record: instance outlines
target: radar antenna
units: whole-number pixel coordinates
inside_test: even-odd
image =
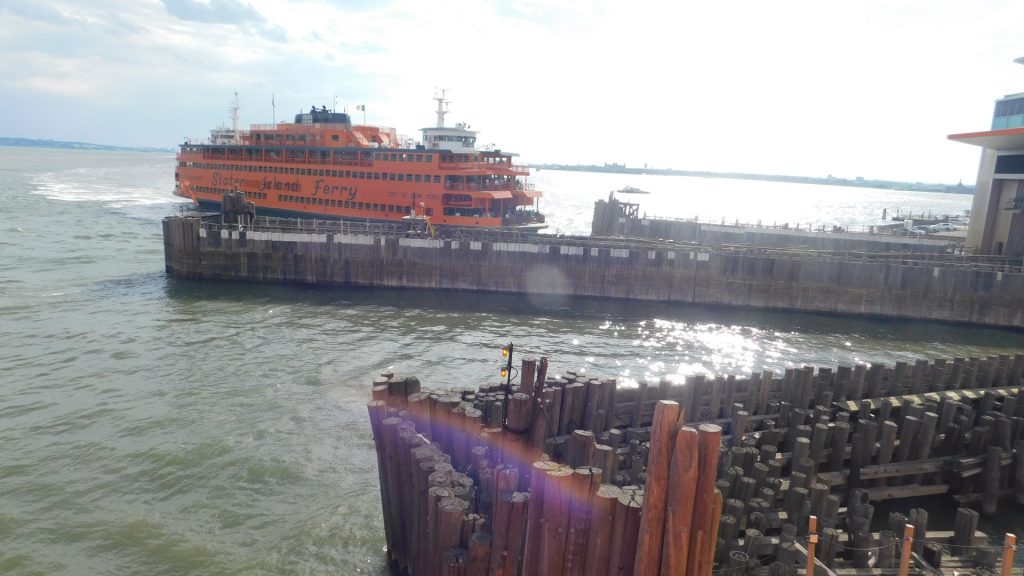
[[[450,101],[446,100],[445,97],[446,89],[439,89],[440,96],[437,95],[438,91],[439,90],[435,89],[435,96],[434,98],[438,104],[436,112],[437,116],[436,128],[444,128],[444,117],[448,112],[447,107]]]

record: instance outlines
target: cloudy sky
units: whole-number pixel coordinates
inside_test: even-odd
[[[578,163],[618,162],[684,169],[895,179],[932,182],[975,181],[979,151],[947,140],[947,134],[988,129],[995,98],[1024,90],[1024,67],[1012,62],[1024,53],[1024,2],[985,0],[746,1],[673,0],[661,2],[610,0],[348,0],[0,0],[0,136],[75,140],[117,145],[170,147],[228,121],[228,107],[235,91],[240,95],[242,124],[271,122],[273,96],[279,122],[312,104],[353,108],[365,103],[367,123],[395,126],[400,133],[419,137],[418,129],[433,124],[434,87],[445,87],[452,102],[449,121],[465,121],[480,132],[480,141],[520,153],[525,162]]]

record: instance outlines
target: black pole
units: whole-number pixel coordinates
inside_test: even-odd
[[[513,349],[513,343],[510,341],[507,347],[507,362],[505,367],[506,381],[504,384],[504,393],[502,419],[502,430],[507,429],[507,419],[509,398],[511,394],[512,361]]]

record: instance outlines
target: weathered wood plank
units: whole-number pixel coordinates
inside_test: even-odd
[[[922,405],[929,401],[938,402],[943,399],[966,401],[980,400],[986,391],[990,391],[997,395],[1006,396],[1016,395],[1021,389],[1020,385],[996,388],[976,388],[964,390],[949,390],[880,398],[873,398],[865,399],[873,410],[880,408],[882,400],[886,398],[898,405],[907,400],[916,405]],[[844,402],[834,402],[833,406],[845,411],[855,412],[859,410],[861,401],[848,400]]]

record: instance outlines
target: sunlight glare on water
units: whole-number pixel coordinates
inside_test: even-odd
[[[709,322],[685,322],[657,318],[640,322],[635,329],[639,337],[633,342],[646,349],[653,349],[666,359],[649,362],[642,374],[643,378],[656,380],[662,378],[678,383],[688,375],[703,374],[709,377],[731,374],[748,374],[758,366],[784,366],[786,362],[779,362],[785,353],[796,352],[781,340],[768,337],[763,330],[753,326],[725,325]],[[636,380],[627,380],[626,384],[633,384]]]

